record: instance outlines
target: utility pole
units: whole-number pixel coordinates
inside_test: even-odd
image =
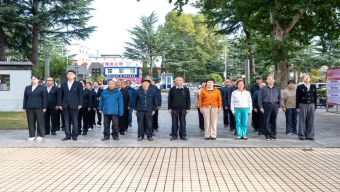
[[[46,52],[45,55],[45,78],[44,78],[46,82],[46,80],[49,76],[50,78],[50,56],[48,52]]]
[[[227,79],[227,50],[228,40],[225,36],[224,38],[224,44],[225,42],[224,51],[224,68],[225,66],[224,74],[225,80],[224,78],[225,82]]]

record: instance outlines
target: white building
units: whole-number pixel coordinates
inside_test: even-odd
[[[68,59],[72,65],[76,65],[74,64],[81,65],[82,63],[83,62],[87,62],[89,61],[89,57],[90,53],[89,52],[89,48],[86,47],[78,43],[75,43],[71,44],[66,47],[67,51],[67,53]]]

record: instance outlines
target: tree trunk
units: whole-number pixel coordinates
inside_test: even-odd
[[[283,61],[278,62],[280,63],[275,64],[275,72],[274,74],[276,82],[278,83],[281,88],[285,88],[289,79],[289,64],[287,60]]]
[[[249,43],[251,39],[251,33],[245,28],[243,28],[244,33],[245,31],[247,41],[249,41],[248,44],[248,54],[252,54],[252,44]],[[249,70],[250,74],[250,77],[255,74],[256,74],[255,69],[255,61],[253,57],[249,58],[249,66],[250,72]]]
[[[38,53],[39,43],[39,25],[38,23],[34,23],[33,26],[32,35],[33,33],[32,44],[32,57],[31,61],[34,65],[36,68],[37,70],[38,68],[38,64],[39,58],[37,57],[39,57]]]
[[[5,39],[4,35],[5,37],[4,31],[2,27],[0,27],[0,61],[6,61],[5,52],[5,46],[4,37]]]

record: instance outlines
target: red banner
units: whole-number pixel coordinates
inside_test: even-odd
[[[340,106],[340,68],[335,68],[333,69],[328,69],[326,75],[327,73],[327,104],[332,105],[336,105]]]

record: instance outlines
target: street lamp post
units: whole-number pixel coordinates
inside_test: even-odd
[[[225,70],[224,74],[225,72],[224,78],[225,76],[225,82],[227,79],[227,51],[228,39],[225,37],[224,36],[225,40],[224,53],[224,66],[225,69],[224,72]]]

